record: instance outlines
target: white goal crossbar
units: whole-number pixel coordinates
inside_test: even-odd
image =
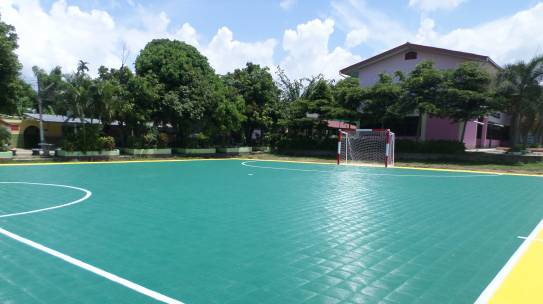
[[[344,131],[340,129],[338,139],[337,164],[362,163],[371,163],[384,164],[385,167],[394,166],[394,150],[395,134],[388,129],[358,129],[355,131]]]

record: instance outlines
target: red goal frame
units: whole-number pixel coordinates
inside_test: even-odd
[[[357,129],[356,133],[362,132],[366,132],[371,133],[371,132],[380,133],[385,133],[379,135],[381,136],[385,135],[383,139],[384,143],[383,149],[384,147],[383,157],[382,161],[385,167],[394,166],[394,148],[395,134],[389,129]],[[345,149],[349,149],[349,142],[348,138],[352,132],[344,131],[340,129],[338,133],[337,161],[337,164],[340,165],[342,161],[342,150],[343,140],[345,140]],[[346,159],[347,157],[347,153],[345,153]],[[344,160],[347,161],[347,159]]]

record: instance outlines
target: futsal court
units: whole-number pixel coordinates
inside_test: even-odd
[[[0,303],[417,303],[543,303],[543,178],[476,172],[363,167],[303,163],[231,159],[225,160],[159,161],[0,166]]]

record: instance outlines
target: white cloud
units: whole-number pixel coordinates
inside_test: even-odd
[[[509,63],[517,60],[528,59],[543,51],[543,35],[538,31],[533,29],[543,28],[543,3],[539,3],[531,8],[518,12],[513,15],[482,24],[471,28],[460,28],[444,34],[440,34],[434,30],[433,22],[424,21],[417,37],[417,42],[429,44],[441,47],[470,52],[478,53],[489,56],[500,63]]]
[[[331,5],[333,10],[332,13],[339,22],[338,26],[347,32],[359,31],[367,28],[367,33],[366,37],[361,36],[361,32],[357,34],[351,34],[351,42],[357,42],[355,37],[360,38],[361,37],[366,38],[359,43],[368,42],[368,45],[376,51],[381,51],[385,49],[393,47],[403,43],[413,35],[404,25],[382,12],[367,5],[366,0],[334,0]]]
[[[287,10],[294,6],[296,4],[297,0],[281,0],[279,4],[282,9]]]
[[[366,42],[369,36],[369,31],[367,27],[361,27],[363,28],[356,29],[349,32],[346,37],[345,44],[348,48],[356,47],[357,46],[364,42]]]
[[[116,25],[113,19],[107,12],[98,10],[84,11],[75,6],[68,6],[65,1],[58,1],[53,4],[49,12],[45,12],[40,6],[39,2],[34,0],[12,1],[8,0],[0,2],[0,10],[4,21],[15,26],[19,37],[19,48],[17,52],[21,61],[24,65],[25,75],[31,75],[30,69],[34,64],[47,69],[59,65],[68,70],[75,70],[79,58],[88,61],[98,58],[100,63],[110,65],[116,65],[118,61],[116,54],[116,50],[118,39],[115,33]]]
[[[433,19],[427,18],[422,18],[421,21],[415,40],[416,41],[429,41],[436,38],[437,34],[434,30],[435,25],[435,21]]]
[[[19,48],[17,52],[24,67],[23,74],[28,78],[32,77],[31,66],[37,65],[47,70],[60,65],[65,72],[75,71],[79,59],[90,62],[91,72],[95,73],[98,66],[118,67],[121,63],[121,50],[124,44],[130,53],[132,61],[146,43],[157,38],[165,38],[182,40],[196,47],[209,58],[211,65],[220,73],[225,73],[243,65],[248,61],[273,67],[273,53],[277,43],[274,39],[252,42],[242,42],[233,39],[233,33],[226,27],[220,28],[215,36],[206,44],[195,29],[188,23],[184,23],[181,27],[172,29],[170,19],[164,11],[157,14],[150,13],[142,6],[135,5],[135,20],[140,22],[139,26],[126,27],[115,22],[114,18],[104,10],[83,11],[77,6],[68,5],[65,0],[59,0],[54,3],[49,11],[45,11],[38,0],[0,0],[0,10],[3,21],[15,26],[19,37]]]
[[[409,6],[418,8],[419,10],[428,12],[442,9],[449,10],[455,8],[468,0],[409,0]]]
[[[248,62],[252,62],[271,67],[273,66],[273,57],[274,49],[277,43],[275,39],[268,39],[264,41],[250,43],[234,40],[232,31],[226,27],[221,27],[211,41],[202,51],[208,58],[212,66],[221,74],[232,71],[236,68],[243,67]]]
[[[295,30],[289,29],[284,32],[283,41],[283,48],[287,53],[285,57],[281,62],[281,67],[285,69],[290,76],[295,77],[306,77],[308,76],[322,74],[330,78],[337,78],[339,69],[354,63],[361,58],[352,54],[339,46],[330,51],[329,46],[329,39],[334,31],[334,21],[331,19],[322,20],[316,19],[303,24],[299,24]]]

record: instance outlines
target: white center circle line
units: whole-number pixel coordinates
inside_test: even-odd
[[[76,200],[67,203],[44,208],[27,211],[7,214],[0,214],[0,218],[5,218],[24,215],[43,212],[61,208],[77,204],[82,202],[86,200],[92,196],[92,192],[88,190],[83,188],[65,185],[55,184],[40,183],[24,182],[0,182],[0,184],[13,184],[34,185],[47,186],[65,188],[77,190],[86,194],[84,196]]]

